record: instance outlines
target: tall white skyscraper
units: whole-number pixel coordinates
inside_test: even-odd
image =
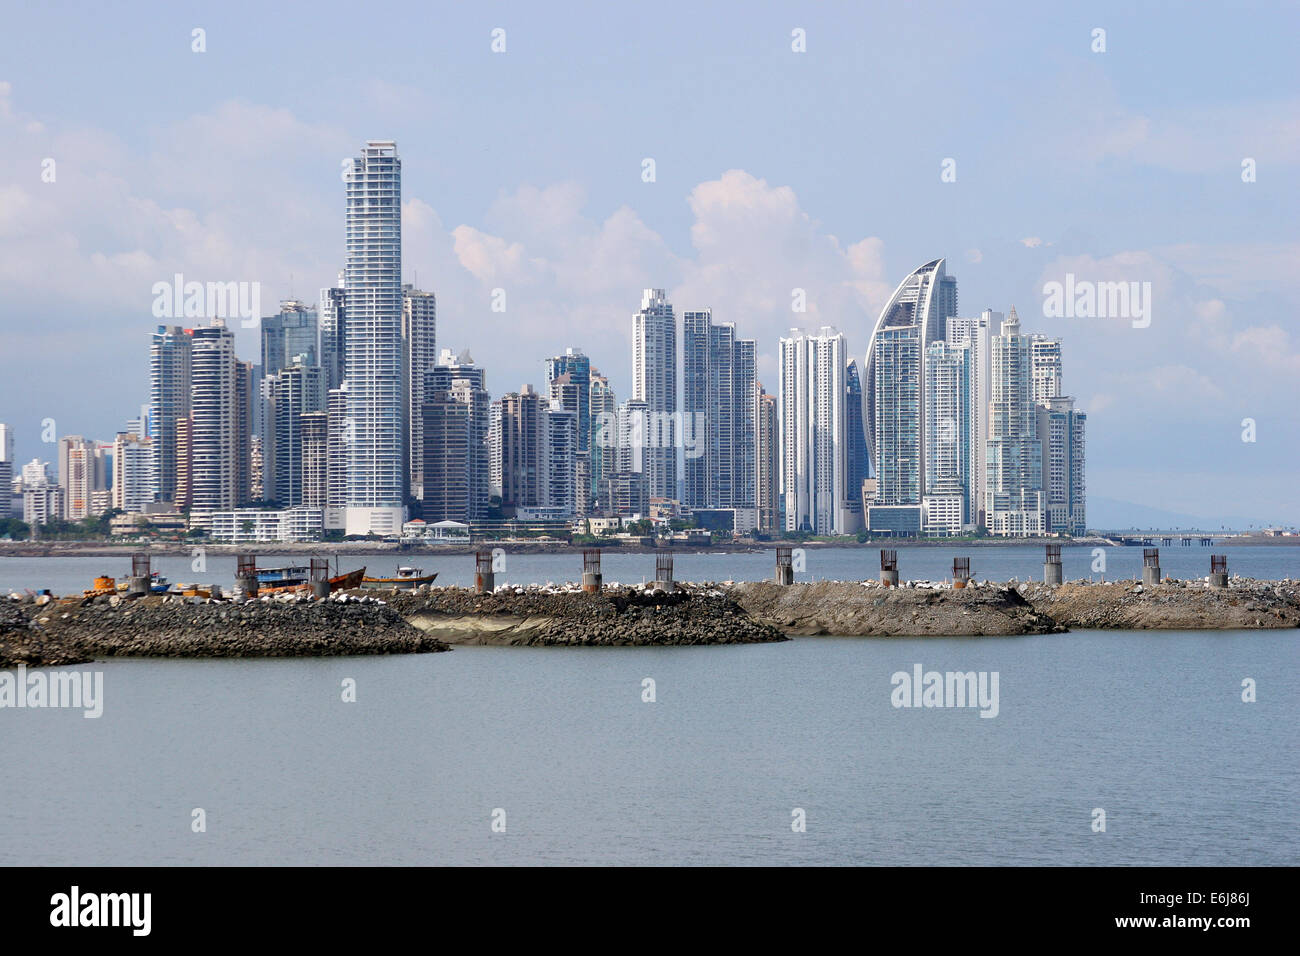
[[[780,388],[779,409],[781,493],[784,499],[786,531],[804,530],[816,534],[844,534],[857,532],[861,515],[848,507],[849,448],[846,433],[846,370],[848,359],[845,336],[831,327],[823,327],[815,333],[793,329],[790,336],[780,338]]]
[[[397,534],[405,520],[406,475],[402,345],[403,291],[401,277],[401,162],[393,141],[369,141],[353,162],[346,181],[346,227],[344,376],[348,386],[348,466],[345,529],[347,534]]]
[[[1086,533],[1085,432],[1087,414],[1075,410],[1072,397],[1059,396],[1048,398],[1037,406],[1037,431],[1042,450],[1043,487],[1050,531],[1080,536]]]
[[[210,325],[192,329],[191,381],[190,470],[189,498],[192,509],[202,511],[228,509],[244,503],[239,500],[240,455],[247,455],[247,448],[241,449],[241,412],[237,386],[238,362],[235,354],[234,335],[221,319],[213,319]]]
[[[923,498],[922,532],[926,534],[957,534],[968,523],[970,450],[968,445],[971,435],[968,419],[970,412],[970,376],[971,348],[967,345],[951,345],[942,340],[931,343],[925,355],[925,494]]]
[[[663,289],[645,289],[640,309],[633,317],[633,400],[645,403],[644,449],[642,459],[651,497],[675,499],[677,486],[677,446],[679,441],[677,414],[677,345],[676,322],[673,310]]]
[[[1002,325],[1000,332],[992,341],[990,422],[986,453],[986,513],[989,530],[994,534],[1017,536],[1037,535],[1044,532],[1046,519],[1042,486],[1042,445],[1038,437],[1037,413],[1033,397],[1031,338],[1022,334],[1016,310],[1012,307]]]
[[[403,289],[402,347],[403,353],[403,417],[405,424],[407,471],[407,483],[410,500],[422,500],[424,460],[423,447],[423,419],[420,410],[426,396],[427,375],[437,362],[436,337],[436,299],[433,293],[419,290],[408,284]]]
[[[913,348],[922,358],[930,343],[944,338],[948,318],[957,314],[957,279],[945,273],[945,259],[938,259],[921,266],[902,281],[879,314],[867,349],[863,398],[865,405],[864,423],[873,472],[881,469],[880,459],[889,457],[877,451],[875,443],[880,432],[877,422],[879,397],[890,393],[877,388],[876,379],[879,372],[877,340],[886,330],[908,328],[916,330],[913,337],[894,335],[890,348],[903,348],[903,357],[911,357]],[[924,422],[924,413],[920,406],[924,399],[923,388],[907,389],[898,400],[912,403],[913,407],[890,413],[897,422]],[[918,458],[916,465],[918,493],[923,495],[924,463]],[[914,444],[920,455],[924,450],[924,436],[918,432]],[[912,480],[910,473],[905,478],[904,485],[910,487]],[[915,346],[902,340],[914,338]]]
[[[988,436],[988,419],[991,396],[991,360],[990,355],[992,336],[999,331],[1004,317],[1001,312],[985,310],[979,316],[971,318],[950,318],[947,325],[946,340],[951,345],[966,346],[970,351],[970,371],[969,406],[966,421],[968,430],[967,441],[970,457],[968,468],[968,499],[966,510],[968,523],[981,527],[985,525],[985,517],[986,443]]]
[[[1034,402],[1041,403],[1062,394],[1062,356],[1060,339],[1036,334],[1030,337],[1030,345]]]
[[[0,423],[0,462],[7,462],[12,464],[14,461],[14,446],[15,442],[13,428],[9,425],[5,423]]]

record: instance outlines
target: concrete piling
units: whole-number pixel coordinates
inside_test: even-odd
[[[256,569],[256,559],[254,555],[248,554],[237,554],[236,559],[237,568],[236,573],[236,583],[248,599],[255,599],[258,595],[258,581]]]
[[[583,557],[582,590],[587,593],[599,593],[603,586],[603,575],[601,571],[601,552],[597,550],[584,550]]]
[[[1158,585],[1161,580],[1161,570],[1159,562],[1159,548],[1148,548],[1144,550],[1143,563],[1143,584],[1146,588]]]
[[[1061,546],[1057,544],[1047,544],[1046,549],[1046,555],[1044,567],[1044,580],[1047,585],[1059,585],[1063,583],[1063,576],[1061,556]]]
[[[952,577],[954,589],[964,589],[970,579],[970,561],[969,557],[956,557],[953,562]]]
[[[899,577],[897,565],[897,552],[893,549],[881,549],[881,558],[880,581],[887,587],[894,587],[899,585]]]
[[[1226,555],[1212,555],[1209,582],[1209,586],[1213,588],[1227,588],[1228,584],[1228,572]]]
[[[777,585],[787,586],[793,583],[793,548],[788,546],[778,546],[776,550],[776,563],[774,580]]]
[[[673,574],[673,553],[656,554],[656,572],[654,588],[670,592],[675,589]]]
[[[491,551],[480,551],[475,554],[476,567],[475,576],[475,592],[480,593],[491,593],[495,591],[495,584],[492,557]]]

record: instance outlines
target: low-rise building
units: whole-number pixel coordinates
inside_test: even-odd
[[[319,508],[297,506],[279,510],[242,509],[223,511],[191,512],[189,525],[191,530],[202,527],[214,541],[236,543],[297,542],[310,542],[319,540],[323,531],[323,511]]]

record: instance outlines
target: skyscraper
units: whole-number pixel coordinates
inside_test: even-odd
[[[925,464],[922,528],[923,534],[958,534],[968,522],[970,449],[970,383],[971,348],[967,345],[953,345],[940,340],[930,343],[924,358]]]
[[[871,463],[879,478],[881,459],[888,456],[877,451],[875,444],[880,433],[877,416],[888,413],[894,423],[923,422],[924,415],[920,405],[923,400],[922,388],[905,388],[897,400],[911,402],[913,407],[891,410],[878,408],[879,397],[890,393],[877,388],[876,379],[880,372],[877,339],[888,330],[910,328],[916,331],[910,336],[892,332],[890,349],[902,349],[901,356],[911,362],[914,351],[918,359],[914,366],[918,387],[921,373],[919,360],[931,342],[944,338],[947,318],[957,314],[957,280],[945,273],[945,259],[936,259],[918,268],[901,282],[878,316],[866,354],[864,397],[866,407],[864,421]],[[914,465],[909,463],[908,468],[914,468],[917,476],[905,475],[902,488],[917,487],[917,502],[924,491],[921,486],[924,464],[918,459]],[[918,455],[923,453],[923,436],[918,432],[914,441],[908,438]]]
[[[239,364],[234,353],[234,336],[222,319],[213,319],[210,325],[192,329],[190,445],[190,504],[194,509],[204,511],[233,508],[242,503],[238,499],[239,463],[248,450],[240,448],[241,422],[237,381]]]
[[[632,400],[645,402],[642,438],[643,443],[642,469],[646,475],[650,498],[677,499],[677,446],[679,439],[677,424],[677,345],[676,322],[673,310],[663,289],[645,289],[641,309],[633,315],[633,385]]]
[[[1004,316],[999,312],[984,310],[978,317],[968,318],[949,317],[945,341],[952,345],[966,346],[970,351],[969,374],[970,378],[969,403],[966,416],[967,430],[967,445],[970,455],[968,469],[968,499],[966,507],[967,522],[977,527],[986,527],[985,508],[986,452],[991,394],[991,349],[992,335],[1000,329]]]
[[[863,416],[865,403],[859,369],[855,360],[850,360],[846,370],[846,435],[848,462],[847,493],[849,509],[860,516],[863,512],[863,483],[869,476],[870,468]]]
[[[491,494],[500,497],[502,508],[508,510],[548,508],[552,464],[549,441],[548,417],[549,401],[538,394],[531,385],[526,384],[517,392],[509,392],[491,404]]]
[[[428,523],[449,520],[468,523],[473,518],[470,481],[471,467],[470,405],[454,398],[450,390],[436,390],[420,405],[423,433],[421,447],[425,457],[422,507],[421,516]]]
[[[1057,338],[1051,338],[1035,333],[1030,339],[1033,391],[1033,399],[1037,404],[1062,395],[1062,363],[1061,340]]]
[[[403,295],[401,276],[401,162],[393,141],[370,141],[353,161],[346,182],[346,228],[344,376],[346,380],[350,434],[345,527],[347,534],[397,534],[405,519],[405,458],[402,335]]]
[[[192,335],[180,326],[159,325],[152,336],[150,351],[150,384],[149,429],[159,501],[174,501],[176,496],[177,470],[177,450],[176,437],[177,421],[189,418],[191,395],[190,372]]]
[[[577,419],[577,471],[585,489],[578,494],[578,505],[581,513],[585,513],[585,505],[593,493],[592,472],[593,443],[592,439],[593,425],[590,403],[592,380],[592,371],[589,358],[578,348],[569,347],[563,355],[551,357],[547,361],[547,386],[566,374],[574,390],[570,398],[563,400],[566,408],[575,412]],[[552,389],[551,395],[552,399],[557,397]]]
[[[993,534],[1019,536],[1037,535],[1044,532],[1046,520],[1042,480],[1042,445],[1038,438],[1036,409],[1033,399],[1032,353],[1030,337],[1022,334],[1016,310],[1012,307],[1001,327],[1000,334],[992,339],[990,424],[986,452],[986,513],[989,529]]]
[[[781,488],[784,501],[786,531],[807,531],[819,535],[851,533],[857,531],[856,517],[847,507],[848,448],[845,416],[847,352],[845,337],[833,328],[823,327],[815,333],[793,329],[790,336],[780,338],[780,406]]]
[[[147,504],[154,500],[155,486],[153,470],[153,458],[150,439],[140,437],[133,432],[118,433],[115,439],[113,457],[112,506],[125,512],[143,512]]]
[[[14,463],[14,447],[15,443],[14,434],[12,426],[4,423],[0,423],[0,462]]]
[[[268,489],[266,497],[284,508],[303,504],[302,416],[327,411],[327,395],[324,371],[318,366],[304,364],[301,354],[269,380],[267,438],[264,444],[264,480]]]
[[[756,496],[758,512],[758,531],[769,533],[778,530],[780,514],[780,470],[778,410],[777,398],[763,390],[761,385],[756,383],[754,390],[756,410]]]
[[[306,507],[325,509],[328,505],[328,411],[323,410],[302,414],[299,418],[299,456],[301,464],[301,491],[299,503]]]
[[[599,498],[600,480],[618,471],[618,411],[616,397],[607,378],[592,369],[589,399],[589,416],[591,432],[591,463],[593,493]]]
[[[344,273],[340,271],[337,286],[321,289],[319,306],[320,346],[320,364],[325,369],[327,386],[331,390],[340,387],[345,373],[345,312]]]
[[[1043,486],[1050,531],[1080,536],[1086,533],[1085,437],[1086,413],[1074,410],[1074,401],[1071,397],[1057,396],[1048,398],[1037,406],[1037,431],[1042,450]]]
[[[466,407],[466,448],[463,462],[449,460],[440,462],[425,451],[426,468],[454,471],[463,465],[465,472],[464,478],[468,503],[465,517],[452,519],[472,522],[482,520],[486,513],[490,491],[490,457],[489,438],[491,415],[491,398],[486,388],[485,370],[476,365],[468,350],[458,354],[449,349],[442,349],[438,363],[427,376],[426,402],[438,400],[444,396]],[[438,476],[434,508],[459,486],[460,478],[453,474]],[[441,520],[429,508],[430,497],[426,493],[422,515],[427,520]],[[450,421],[445,414],[436,421]],[[441,442],[443,438],[435,437],[435,442]]]
[[[403,391],[403,416],[406,448],[408,500],[420,500],[422,496],[424,462],[423,445],[423,419],[420,410],[426,396],[426,377],[437,361],[436,338],[436,299],[434,293],[418,290],[408,284],[403,286],[402,345]]]
[[[753,392],[755,381],[755,346],[753,340],[737,339],[733,323],[713,324],[711,310],[683,313],[683,398],[682,443],[686,450],[683,503],[692,508],[728,508],[752,510],[756,508],[755,431]]]
[[[271,377],[290,364],[300,355],[306,356],[303,364],[310,366],[319,364],[318,325],[316,308],[293,298],[280,302],[280,313],[261,319],[261,363],[263,376]]]

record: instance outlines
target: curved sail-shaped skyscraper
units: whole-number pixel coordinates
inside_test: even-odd
[[[947,319],[957,314],[957,278],[946,274],[942,257],[926,263],[904,278],[881,311],[873,329],[865,357],[865,380],[863,384],[864,425],[868,452],[877,484],[877,500],[883,505],[919,505],[924,491],[924,414],[923,361],[929,344],[944,340]]]

